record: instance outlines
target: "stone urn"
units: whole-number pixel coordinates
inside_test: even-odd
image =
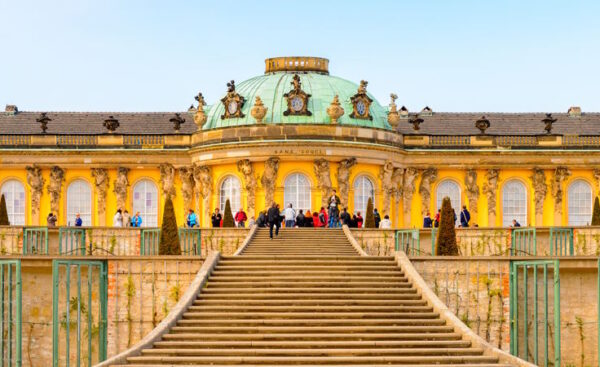
[[[400,120],[400,116],[396,106],[395,101],[398,97],[394,94],[391,94],[391,102],[389,106],[390,108],[387,119],[388,123],[395,129],[398,125]]]
[[[250,113],[251,111],[251,116],[255,119],[257,123],[262,123],[264,118],[266,115],[268,108],[264,106],[263,102],[259,96],[256,96],[254,105],[252,107]]]
[[[207,117],[203,109],[203,106],[199,106],[199,107],[195,114],[193,118],[195,123],[199,130],[205,124],[207,120]]]
[[[336,124],[338,119],[342,116],[343,116],[345,111],[344,110],[341,106],[338,95],[335,95],[333,100],[330,105],[327,109],[326,111],[331,120],[331,124]]]

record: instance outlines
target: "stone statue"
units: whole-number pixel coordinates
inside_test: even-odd
[[[536,220],[535,225],[539,226],[542,225],[543,213],[543,207],[544,201],[547,191],[547,187],[545,174],[543,169],[537,168],[533,168],[533,173],[530,178],[532,182],[534,190],[535,208],[535,214]]]
[[[333,189],[330,174],[330,169],[329,162],[322,158],[314,161],[314,165],[313,166],[315,174],[317,178],[318,187],[322,190],[322,206],[327,208],[328,198],[333,194]]]
[[[411,212],[412,198],[415,191],[415,182],[418,176],[418,170],[414,168],[410,167],[405,170],[404,174],[404,178],[402,190],[403,198],[404,225],[406,228],[410,227],[411,217]]]
[[[54,214],[58,216],[59,211],[60,207],[60,200],[62,188],[63,183],[65,179],[64,176],[64,170],[57,166],[53,166],[51,170],[50,175],[50,179],[49,183],[47,187],[47,191],[50,196],[51,200],[51,210]]]
[[[202,94],[203,93],[198,93],[197,97],[196,95],[194,100],[198,101],[198,107],[195,114],[194,115],[194,121],[199,131],[201,129],[204,124],[207,120],[207,115],[206,115],[204,110],[204,106],[206,106],[206,103]]]
[[[400,116],[397,110],[397,106],[395,102],[398,97],[396,94],[392,93],[390,95],[391,101],[389,105],[389,110],[387,119],[388,123],[392,126],[392,128],[396,129],[400,120]]]
[[[37,218],[37,220],[33,219],[33,224],[39,224],[39,215],[41,199],[41,196],[45,182],[41,170],[38,166],[34,165],[26,167],[27,177],[27,182],[30,187],[31,191],[31,205],[32,215]]]
[[[255,100],[255,104],[252,106],[251,111],[251,116],[255,119],[257,123],[262,123],[264,118],[265,117],[268,110],[268,108],[264,106],[263,102],[259,96],[256,96]]]
[[[499,169],[493,168],[486,171],[486,181],[483,185],[482,192],[487,196],[488,206],[488,226],[494,226],[496,222],[496,199],[498,183],[499,173]]]
[[[163,163],[159,165],[161,185],[163,194],[166,198],[173,198],[176,193],[174,184],[175,174],[175,169],[172,164],[168,163]]]
[[[127,193],[129,182],[127,176],[130,168],[119,167],[117,171],[117,176],[113,184],[113,192],[115,193],[117,201],[117,209],[122,209],[122,210],[126,209],[126,203]]]
[[[337,178],[339,191],[339,195],[342,207],[348,207],[348,196],[350,184],[349,179],[351,172],[352,166],[356,165],[357,161],[355,157],[352,157],[347,159],[341,160],[337,169]]]
[[[570,170],[566,167],[558,166],[555,170],[551,188],[555,206],[554,205],[555,219],[559,220],[554,223],[562,223],[562,211],[563,193],[562,184],[571,174]]]
[[[339,118],[344,115],[344,110],[339,101],[339,96],[335,94],[334,98],[329,106],[326,111],[328,115],[330,118],[332,124],[336,124],[337,123]]]
[[[396,204],[397,206],[400,202],[400,200],[402,196],[403,190],[404,168],[399,167],[394,169],[394,171],[392,175],[392,180],[393,192]]]
[[[103,168],[94,168],[90,171],[95,181],[95,188],[97,195],[97,205],[98,217],[100,220],[100,225],[105,225],[106,199],[109,185],[109,181],[108,170]]]
[[[247,197],[248,205],[247,212],[248,218],[255,218],[256,202],[256,189],[258,184],[254,169],[252,164],[249,159],[245,159],[237,162],[237,166],[238,170],[244,177],[245,188],[247,192]]]
[[[421,177],[421,181],[419,187],[419,194],[421,195],[422,203],[422,216],[426,215],[430,211],[431,191],[431,186],[433,182],[437,179],[437,169],[433,168],[427,168],[422,172]]]
[[[263,188],[265,192],[265,206],[270,207],[274,202],[274,194],[277,176],[279,165],[279,158],[275,157],[271,157],[265,161],[265,166],[263,174],[261,178],[261,183]]]
[[[468,169],[465,176],[465,183],[466,195],[468,200],[469,206],[469,210],[472,218],[471,225],[476,223],[478,211],[477,205],[480,192],[479,188],[477,184],[477,173],[475,169]]]
[[[386,215],[390,215],[390,209],[391,195],[394,194],[394,189],[393,185],[392,178],[394,171],[394,167],[392,162],[388,160],[384,164],[381,168],[380,171],[379,177],[382,183],[383,205],[381,213],[382,216]]]
[[[179,176],[182,183],[181,190],[182,196],[184,203],[184,210],[186,211],[193,208],[193,193],[194,185],[193,168],[185,166],[178,169]]]
[[[210,199],[212,192],[212,169],[208,166],[194,166],[193,175],[195,182],[195,191],[197,199],[202,198],[203,202],[203,208],[205,215],[205,220],[206,222],[211,215]]]

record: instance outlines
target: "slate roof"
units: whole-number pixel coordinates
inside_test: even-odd
[[[486,135],[545,135],[544,124],[541,120],[546,117],[545,113],[456,113],[434,112],[432,116],[420,116],[424,121],[420,126],[420,130],[415,131],[407,119],[401,119],[397,131],[406,135],[479,135],[480,131],[475,126],[475,121],[484,116],[490,121],[490,128],[486,130]],[[176,134],[172,124],[169,120],[175,116],[175,112],[147,112],[131,113],[109,112],[48,112],[47,116],[53,120],[48,123],[47,134],[60,135],[74,134],[95,135],[106,134],[107,130],[103,125],[105,119],[112,115],[119,120],[120,125],[114,134],[151,135],[167,135]],[[600,113],[584,113],[579,117],[571,117],[564,113],[553,113],[552,117],[558,119],[553,125],[552,134],[563,135],[600,135]],[[40,112],[22,112],[12,115],[0,112],[0,134],[33,135],[43,134],[40,125],[36,120],[40,116]],[[192,114],[187,112],[179,112],[186,121],[181,127],[179,134],[191,134],[197,130]]]
[[[48,123],[47,134],[55,135],[72,134],[99,135],[109,133],[103,124],[105,120],[112,116],[119,121],[120,126],[116,129],[115,134],[129,134],[142,135],[147,134],[152,135],[156,134],[165,135],[176,134],[173,125],[169,120],[175,116],[175,112],[122,113],[118,112],[49,112],[45,115],[53,120]],[[5,113],[0,113],[0,134],[38,135],[43,133],[36,119],[40,117],[40,112],[19,112],[13,116]],[[187,112],[179,112],[186,122],[181,125],[179,134],[190,134],[198,130],[191,114]]]
[[[545,124],[541,121],[546,117],[546,113],[457,113],[435,112],[430,116],[418,115],[424,120],[420,125],[420,130],[414,130],[409,118],[400,119],[397,131],[406,135],[480,135],[480,130],[475,127],[475,122],[483,116],[490,121],[490,127],[486,130],[485,135],[546,135]],[[571,117],[566,113],[552,113],[552,117],[557,120],[553,125],[552,134],[559,135],[600,135],[600,113],[583,113],[578,117]]]

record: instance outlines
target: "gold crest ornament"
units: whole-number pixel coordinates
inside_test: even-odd
[[[295,74],[291,83],[294,88],[283,96],[287,99],[288,109],[282,113],[285,116],[291,115],[294,116],[302,115],[300,116],[310,116],[313,114],[308,109],[308,101],[311,95],[304,92],[301,88],[301,84],[300,77],[296,74]]]
[[[352,118],[367,120],[374,120],[370,113],[370,104],[374,101],[367,96],[366,89],[368,82],[363,80],[361,80],[358,91],[355,95],[351,97],[351,101],[353,105],[353,111],[350,115],[351,119]]]
[[[233,79],[227,84],[228,90],[226,96],[221,99],[221,101],[225,108],[225,113],[221,117],[221,119],[238,118],[242,118],[246,116],[242,112],[242,108],[245,102],[245,98],[237,93],[236,94],[235,87],[235,83]]]

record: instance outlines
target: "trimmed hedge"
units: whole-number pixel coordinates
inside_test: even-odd
[[[458,250],[455,229],[455,214],[449,197],[444,197],[442,203],[440,223],[436,241],[436,255],[449,256],[458,256]]]
[[[178,229],[172,201],[170,197],[167,197],[164,207],[163,219],[162,223],[159,247],[159,255],[181,255],[180,240],[179,241]]]

